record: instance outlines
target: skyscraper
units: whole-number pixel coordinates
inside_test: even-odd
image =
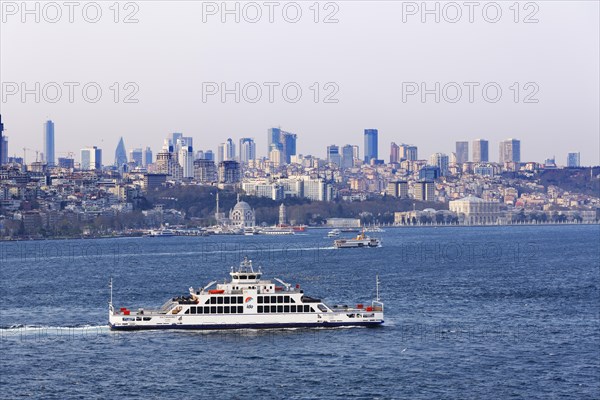
[[[225,143],[221,143],[218,145],[217,152],[217,164],[221,163],[221,162],[225,161],[226,153],[226,145]]]
[[[399,153],[400,161],[405,160],[412,161],[416,161],[418,158],[418,150],[417,146],[405,144],[401,144],[400,146],[399,144]]]
[[[178,157],[178,162],[182,169],[182,178],[194,178],[194,157],[193,150],[192,146],[182,146],[179,150]]]
[[[335,145],[329,145],[331,146],[327,146],[327,158],[328,162],[337,165],[338,167],[341,166],[341,156],[339,152],[339,146]]]
[[[148,165],[153,163],[153,153],[150,147],[146,147],[146,148],[143,152],[142,162],[142,166],[147,167]]]
[[[93,147],[85,148],[81,150],[81,170],[100,170],[102,167],[102,150],[94,146]]]
[[[365,129],[364,132],[364,160],[366,163],[370,163],[371,159],[378,159],[378,129]]]
[[[519,140],[511,138],[500,142],[499,147],[499,163],[512,162],[520,162],[520,142]]]
[[[284,162],[288,164],[291,162],[291,157],[297,154],[296,149],[297,135],[293,133],[283,131],[279,128],[270,128],[268,131],[268,150],[269,154],[274,147],[282,151],[282,157]]]
[[[468,162],[468,142],[466,141],[457,141],[456,144],[456,152],[455,150],[456,158],[456,163],[461,164]]]
[[[127,164],[127,155],[124,143],[123,138],[121,137],[116,148],[115,153],[115,158],[114,165],[118,168],[122,168],[123,165]]]
[[[473,162],[489,162],[489,141],[482,139],[477,139],[473,141]]]
[[[568,153],[567,160],[567,167],[572,168],[576,168],[580,167],[580,153],[578,152],[570,152],[572,153]]]
[[[440,176],[444,176],[448,174],[449,159],[448,155],[441,153],[436,153],[432,155],[431,156],[429,160],[429,165],[438,167],[440,172]]]
[[[392,142],[390,146],[390,163],[398,163],[400,160],[400,147],[394,142]]]
[[[44,134],[43,138],[44,146],[44,155],[46,164],[50,167],[55,166],[55,151],[54,124],[50,119],[44,123]]]
[[[348,144],[342,147],[342,168],[352,168],[354,165],[354,160],[355,156],[354,151],[354,146]]]
[[[253,138],[241,138],[239,141],[239,161],[242,163],[247,163],[251,160],[256,159],[256,146]]]
[[[140,148],[136,148],[129,151],[129,162],[135,163],[136,167],[141,167],[143,164],[143,150]]]
[[[228,138],[226,142],[225,141],[224,154],[224,160],[227,161],[231,160],[235,160],[236,158],[235,144],[231,138]]]

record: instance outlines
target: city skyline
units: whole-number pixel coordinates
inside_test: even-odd
[[[94,144],[112,152],[121,135],[131,149],[149,144],[156,153],[160,148],[160,141],[168,132],[181,131],[195,138],[197,148],[215,149],[226,138],[254,137],[261,156],[268,146],[263,131],[276,125],[303,138],[297,152],[323,155],[328,143],[362,143],[358,137],[365,128],[375,127],[379,130],[380,154],[386,154],[390,142],[418,143],[422,158],[439,151],[451,153],[455,141],[485,137],[493,144],[491,158],[497,157],[497,143],[509,137],[519,137],[523,144],[522,159],[541,161],[555,154],[592,149],[581,153],[581,165],[600,165],[600,125],[598,119],[599,53],[598,2],[544,2],[543,17],[538,24],[513,23],[507,7],[500,23],[470,22],[449,23],[421,22],[418,15],[406,23],[398,23],[403,2],[385,2],[373,8],[356,1],[340,3],[340,23],[326,24],[277,22],[272,24],[222,23],[216,16],[204,25],[194,20],[201,12],[201,5],[190,2],[168,9],[159,3],[144,3],[143,17],[138,24],[120,24],[115,32],[112,25],[98,24],[91,26],[80,21],[70,24],[21,24],[16,15],[2,27],[0,68],[3,82],[25,83],[30,90],[35,82],[78,82],[80,88],[87,82],[99,82],[104,96],[97,104],[83,101],[79,89],[73,104],[65,98],[56,103],[36,102],[31,95],[23,103],[19,94],[8,97],[2,105],[11,156],[22,156],[22,147],[32,147],[42,151],[42,144],[29,145],[40,138],[40,122],[51,118],[61,130],[55,144],[57,155]],[[297,104],[283,100],[279,89],[273,104],[266,100],[253,103],[215,96],[203,101],[202,86],[203,82],[225,83],[230,90],[235,82],[278,82],[280,88],[287,82],[297,82],[303,89],[303,98]],[[403,101],[402,82],[423,82],[429,89],[447,82],[478,82],[477,98],[470,104],[463,87],[463,99],[456,103],[415,95]],[[111,87],[117,81],[122,87],[129,81],[138,85],[137,103],[114,102]],[[538,85],[537,103],[514,102],[513,84],[519,82],[521,97],[531,92],[523,88],[530,81]],[[498,82],[504,94],[497,104],[481,100],[481,88],[488,82]],[[323,103],[325,83],[334,82],[339,88],[335,103]],[[56,56],[63,47],[78,49],[77,63],[65,63],[65,58]],[[124,61],[117,67],[106,68],[104,52]],[[156,31],[155,27],[177,18],[173,29]],[[160,60],[147,48],[148,39],[163,54]],[[34,52],[10,37],[37,44]],[[315,104],[313,84],[320,83],[320,101]],[[209,36],[221,38],[217,41],[194,41]],[[564,65],[555,61],[557,53],[563,54]],[[405,36],[419,38],[413,41],[398,41]],[[334,56],[331,50],[336,48],[345,49]],[[360,59],[379,62],[357,63]]]

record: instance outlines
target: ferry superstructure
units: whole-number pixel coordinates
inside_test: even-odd
[[[208,289],[218,282],[214,281],[199,289],[190,288],[188,296],[176,297],[171,299],[158,309],[139,309],[135,312],[123,307],[118,309],[114,307],[112,300],[112,280],[111,284],[111,296],[109,304],[109,325],[112,330],[174,329],[240,329],[312,327],[361,326],[375,326],[384,323],[383,304],[379,299],[378,280],[377,281],[377,299],[372,301],[370,306],[359,304],[355,307],[343,306],[330,306],[318,299],[306,296],[298,284],[295,287],[277,278],[273,278],[283,286],[277,286],[272,280],[262,280],[262,270],[254,271],[251,261],[245,258],[237,270],[232,269],[230,273],[231,280],[222,284],[217,284],[215,289]]]

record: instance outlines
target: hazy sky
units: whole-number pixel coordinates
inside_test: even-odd
[[[521,139],[522,160],[540,161],[555,154],[558,164],[564,164],[567,152],[580,150],[582,165],[600,164],[599,87],[599,3],[595,1],[540,1],[520,4],[517,16],[512,2],[478,2],[469,21],[469,7],[463,3],[427,2],[429,8],[440,7],[440,21],[421,13],[421,2],[381,1],[354,1],[320,2],[318,17],[312,1],[274,2],[273,23],[269,22],[269,6],[264,3],[227,2],[230,8],[240,7],[240,22],[236,24],[234,15],[222,15],[222,2],[176,1],[139,1],[121,5],[116,24],[113,1],[97,2],[103,14],[97,23],[87,22],[95,19],[96,5],[81,1],[73,12],[74,23],[69,23],[69,8],[58,2],[62,16],[55,24],[57,9],[40,3],[40,22],[23,13],[21,2],[1,1],[0,52],[1,112],[9,140],[9,154],[22,156],[24,147],[42,151],[42,124],[48,117],[55,122],[57,158],[72,150],[78,160],[81,147],[96,145],[104,150],[104,164],[111,163],[119,137],[123,135],[127,149],[148,145],[157,151],[171,131],[194,137],[194,149],[213,149],[227,138],[255,137],[259,156],[266,155],[267,129],[273,125],[298,134],[298,153],[324,156],[327,144],[358,144],[363,155],[363,129],[379,128],[379,155],[388,161],[390,141],[417,144],[421,160],[438,151],[451,153],[457,140],[489,139],[491,161],[498,160],[498,141],[512,137]],[[257,81],[263,96],[253,104],[257,88],[248,84],[238,104],[230,93],[223,103],[220,95],[207,95],[213,81],[232,89]],[[82,86],[91,82],[103,89],[99,101],[93,104],[94,86],[88,86],[88,101],[82,95]],[[39,104],[32,93],[21,99],[21,82],[35,92],[35,83],[40,82]],[[137,103],[125,103],[123,97],[138,86]],[[69,100],[69,87],[63,82],[77,82],[72,104]],[[421,83],[433,91],[422,100],[420,95]],[[323,101],[337,88],[337,104]],[[269,86],[263,82],[275,82],[273,101],[269,102]],[[52,81],[62,88],[62,96],[54,103],[56,88]],[[440,102],[435,103],[435,82],[439,82]],[[294,104],[295,87],[302,88],[302,96]],[[120,89],[119,102],[114,102],[115,82]],[[138,23],[122,23],[131,13]],[[319,89],[318,103],[314,103],[315,81]],[[287,99],[282,95],[282,87],[289,82]],[[298,7],[303,15],[293,24]],[[253,24],[258,8],[263,16]],[[459,10],[462,14],[458,22],[452,23]],[[324,23],[324,19],[337,19],[338,23]],[[473,89],[473,102],[469,101],[469,87]],[[495,103],[497,87],[503,92]],[[455,102],[459,86],[463,96]]]

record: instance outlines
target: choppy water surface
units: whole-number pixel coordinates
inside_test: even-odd
[[[382,234],[383,248],[334,250],[324,230],[311,230],[304,235],[273,237],[148,238],[0,243],[0,398],[203,398],[219,396],[225,398],[397,398],[420,399],[443,398],[597,398],[600,391],[599,267],[600,230],[598,226],[529,226],[519,227],[389,229]],[[187,293],[187,288],[226,278],[230,268],[247,253],[268,277],[275,276],[293,284],[300,283],[306,293],[336,304],[366,303],[375,296],[375,274],[380,274],[381,296],[386,306],[386,322],[382,328],[304,329],[226,332],[155,331],[126,333],[110,332],[107,328],[108,277],[114,277],[114,304],[131,308],[157,306],[170,297]]]

